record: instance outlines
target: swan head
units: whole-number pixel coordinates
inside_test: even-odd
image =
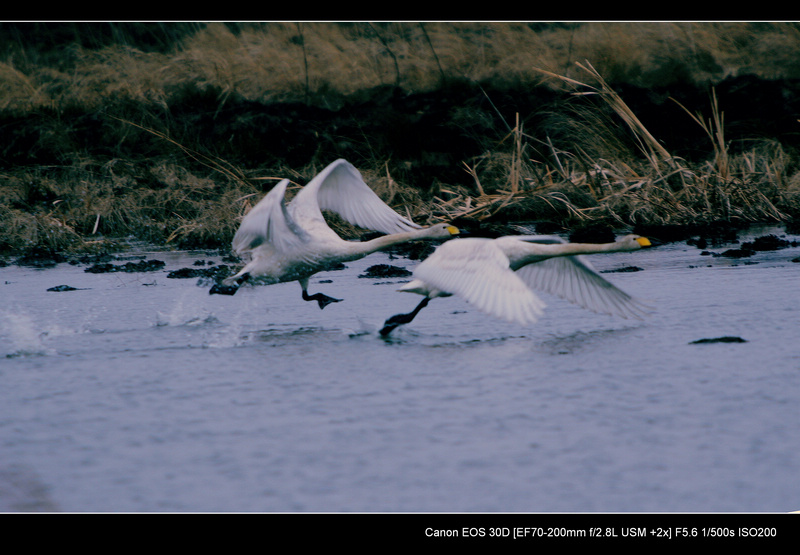
[[[425,236],[432,238],[449,238],[460,234],[460,230],[451,224],[436,224],[425,229]]]
[[[630,248],[630,250],[635,250],[652,246],[652,245],[649,239],[645,237],[633,234],[627,235],[621,238],[618,242],[621,243]]]

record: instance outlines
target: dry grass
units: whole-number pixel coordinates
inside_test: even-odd
[[[476,82],[537,82],[539,68],[571,78],[580,74],[573,61],[588,59],[609,82],[622,82],[645,86],[674,82],[707,83],[735,74],[749,73],[768,78],[797,78],[800,72],[792,54],[800,44],[800,26],[793,23],[702,22],[623,22],[549,25],[532,23],[458,22],[313,23],[275,22],[238,25],[236,29],[221,23],[195,24],[196,30],[166,52],[145,51],[118,43],[95,49],[73,47],[62,54],[67,62],[57,67],[29,63],[30,55],[10,44],[0,65],[0,109],[23,109],[64,104],[100,105],[111,97],[124,97],[163,108],[170,97],[186,85],[217,92],[221,106],[232,94],[251,101],[268,102],[309,98],[322,103],[336,103],[340,98],[381,85],[394,85],[415,92],[437,89],[446,79],[465,79]]]
[[[713,159],[695,166],[671,155],[649,131],[591,64],[577,64],[595,83],[590,84],[546,71],[541,72],[572,86],[576,95],[598,95],[629,129],[638,152],[638,159],[626,150],[622,158],[606,158],[587,154],[577,139],[573,152],[558,151],[548,143],[550,151],[545,161],[524,157],[530,140],[518,124],[509,136],[509,144],[504,151],[495,150],[466,167],[475,182],[475,191],[444,190],[445,195],[436,198],[435,211],[444,218],[472,218],[480,220],[504,216],[519,219],[549,218],[565,223],[601,221],[620,226],[629,226],[637,223],[658,224],[708,223],[721,220],[746,222],[785,221],[790,218],[786,211],[797,212],[797,177],[789,178],[796,165],[783,147],[775,141],[764,141],[738,156],[730,155],[724,133],[724,117],[715,94],[711,95],[709,119],[700,114],[688,114],[706,133],[713,148]],[[599,116],[582,120],[585,127],[575,136],[588,138],[594,145],[588,150],[597,153],[597,143],[608,138],[607,152],[619,155],[618,130],[609,127],[609,119]],[[485,185],[487,174],[491,182],[500,185],[488,191]]]
[[[233,103],[299,102],[333,109],[375,87],[391,85],[408,92],[432,91],[453,80],[546,87],[587,101],[572,104],[563,121],[574,140],[567,144],[529,131],[519,113],[507,133],[486,137],[484,153],[461,160],[464,180],[421,185],[406,181],[387,156],[379,155],[359,167],[368,182],[389,204],[421,223],[463,218],[475,220],[548,220],[567,227],[578,222],[601,221],[625,227],[639,223],[693,223],[720,220],[785,221],[800,214],[800,182],[794,153],[775,140],[763,140],[736,154],[730,152],[723,109],[726,100],[710,95],[707,113],[683,111],[708,136],[709,160],[691,163],[672,155],[641,121],[609,82],[648,86],[676,82],[704,85],[743,72],[770,78],[800,78],[800,70],[789,53],[800,49],[800,27],[792,23],[628,23],[568,24],[400,22],[346,24],[277,22],[234,26],[197,24],[169,48],[146,50],[118,42],[95,48],[72,46],[61,52],[58,63],[45,61],[45,54],[11,43],[0,54],[0,113],[6,122],[29,120],[32,151],[45,145],[54,153],[52,163],[6,164],[0,168],[0,250],[88,250],[108,247],[110,239],[130,237],[183,247],[228,245],[240,218],[275,181],[286,176],[300,187],[330,160],[311,158],[301,167],[245,167],[231,163],[200,141],[188,143],[194,129],[176,116],[188,89],[211,99],[196,116],[213,119]],[[76,115],[101,120],[97,137],[76,140]],[[352,238],[359,232],[331,217],[338,230]],[[123,148],[140,148],[134,156]]]

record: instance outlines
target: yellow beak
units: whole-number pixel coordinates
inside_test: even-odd
[[[641,247],[647,247],[651,246],[651,242],[645,237],[640,237],[635,240],[640,244]]]
[[[448,226],[447,229],[450,233],[452,235],[458,235],[460,232],[458,228],[454,226]]]

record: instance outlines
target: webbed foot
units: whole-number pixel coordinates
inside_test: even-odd
[[[305,291],[303,291],[303,299],[307,301],[317,300],[320,309],[323,309],[330,304],[336,302],[340,302],[344,299],[339,299],[331,297],[321,293],[315,293],[314,295],[310,295]]]

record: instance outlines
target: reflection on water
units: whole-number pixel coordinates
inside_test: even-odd
[[[580,331],[562,336],[545,339],[540,343],[539,348],[544,352],[552,355],[556,355],[574,354],[582,350],[591,350],[593,346],[606,341],[613,341],[613,339],[637,328],[632,327],[631,328],[609,329],[584,331]]]
[[[244,288],[233,297],[210,295],[196,280],[165,277],[209,253],[144,253],[166,264],[154,272],[95,274],[70,263],[43,270],[10,265],[0,269],[0,445],[0,510],[139,511],[783,511],[797,510],[800,442],[789,417],[800,400],[800,353],[796,345],[800,298],[786,293],[797,289],[798,247],[760,253],[744,261],[708,256],[686,244],[669,244],[645,251],[592,258],[599,270],[636,265],[643,271],[608,273],[609,279],[655,308],[643,322],[592,314],[551,297],[543,320],[526,329],[490,319],[457,298],[435,299],[411,324],[382,339],[376,332],[387,316],[412,309],[418,298],[395,292],[404,279],[358,278],[370,264],[385,263],[411,268],[415,262],[377,254],[311,280],[345,301],[322,310],[301,300],[297,283]],[[739,337],[746,342],[695,343],[702,338]],[[75,289],[47,291],[62,284]]]

